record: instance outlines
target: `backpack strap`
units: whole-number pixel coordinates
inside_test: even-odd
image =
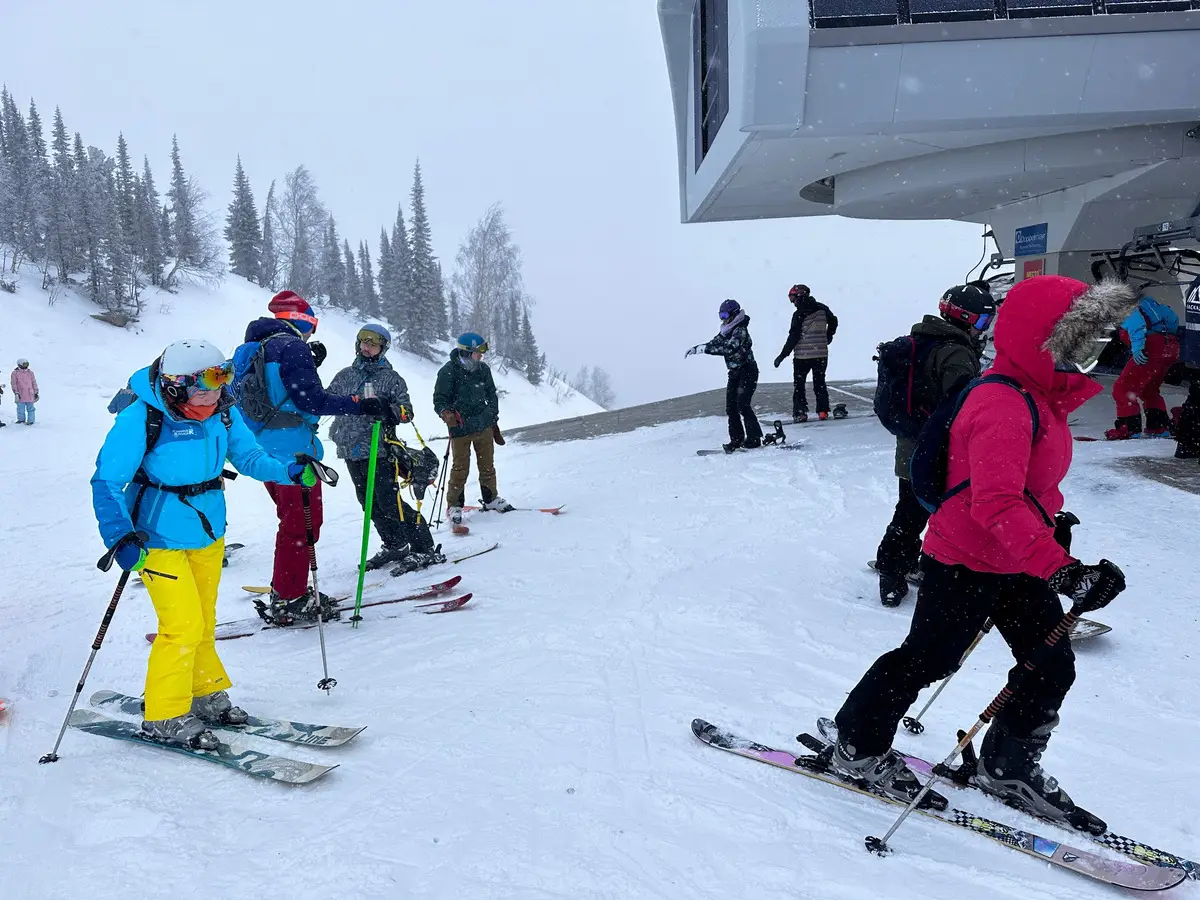
[[[971,390],[984,384],[992,383],[1003,384],[1020,392],[1024,399],[1031,415],[1032,425],[1031,445],[1036,442],[1040,426],[1040,417],[1035,400],[1027,390],[1014,378],[997,372],[974,379],[964,388],[957,399],[952,420],[956,419]],[[1036,508],[1047,525],[1053,527],[1053,521],[1044,508],[1027,487],[1023,492]],[[966,489],[971,484],[968,478],[946,491],[942,498],[942,503]]]

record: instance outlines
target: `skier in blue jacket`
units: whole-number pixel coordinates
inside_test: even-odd
[[[1131,357],[1114,383],[1112,391],[1116,409],[1115,427],[1105,432],[1106,440],[1121,440],[1141,435],[1143,430],[1140,404],[1146,408],[1145,434],[1156,436],[1167,436],[1171,424],[1160,388],[1169,371],[1179,358],[1178,317],[1173,309],[1144,294],[1134,310],[1120,325],[1120,337],[1131,353]]]
[[[262,448],[282,459],[292,459],[301,453],[321,461],[324,449],[316,433],[321,415],[367,415],[395,425],[397,418],[383,400],[327,393],[322,385],[316,367],[326,354],[322,345],[308,343],[317,328],[317,318],[308,302],[287,289],[276,294],[267,306],[274,318],[260,318],[247,325],[244,343],[235,350],[233,358],[238,406]],[[300,486],[270,480],[265,486],[276,506],[279,523],[276,537],[269,618],[276,625],[290,625],[298,619],[315,619],[319,608],[327,619],[333,617],[336,603],[326,598],[312,598],[308,582],[308,550]],[[319,539],[322,520],[321,482],[310,487],[310,513],[314,541]]]
[[[217,742],[206,724],[243,724],[247,713],[231,704],[226,692],[231,683],[216,652],[214,638],[216,597],[222,571],[226,517],[222,472],[227,459],[245,474],[262,481],[314,482],[315,474],[308,463],[277,460],[259,446],[225,388],[232,379],[231,367],[222,352],[205,340],[182,340],[169,345],[155,362],[131,376],[130,387],[137,399],[117,415],[100,451],[91,483],[94,510],[105,547],[116,548],[115,560],[124,570],[141,572],[158,617],[157,635],[150,651],[146,681],[144,734],[155,740],[212,750]]]

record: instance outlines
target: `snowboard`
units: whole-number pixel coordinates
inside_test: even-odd
[[[256,778],[296,785],[313,783],[337,767],[336,765],[319,765],[268,754],[253,750],[234,742],[221,742],[215,750],[201,750],[154,741],[142,735],[139,726],[129,722],[110,718],[88,709],[77,709],[70,715],[69,724],[76,729],[95,735],[142,745],[235,769]]]
[[[1091,834],[1079,831],[1093,841],[1146,864],[1181,869],[1190,880],[1200,880],[1200,864],[1157,849],[1133,839],[1106,831],[1102,834]],[[818,754],[837,739],[837,725],[833,719],[822,717],[817,722],[820,738],[807,734],[798,735],[797,740],[810,750]],[[963,756],[966,766],[952,771],[951,777],[942,780],[938,784],[949,784],[964,788],[976,788],[970,774],[974,770],[977,759],[973,747],[968,747]],[[918,757],[901,754],[911,771],[923,782],[933,774],[934,764]],[[959,741],[965,735],[959,732]]]
[[[347,743],[364,730],[366,726],[356,727],[345,727],[302,723],[279,719],[250,716],[245,725],[231,725],[209,724],[210,730],[240,733],[290,743],[324,747],[336,747]],[[128,715],[144,718],[144,702],[142,698],[107,690],[101,690],[94,693],[89,700],[91,706],[100,709],[112,709]]]
[[[723,449],[700,449],[696,450],[696,455],[701,456],[722,455],[735,456],[747,453],[757,453],[763,450],[777,449],[782,450],[794,450],[801,449],[804,445],[800,442],[788,442],[786,443],[765,444],[761,447],[751,449],[739,448],[731,452],[727,452]]]
[[[1138,891],[1158,891],[1175,887],[1188,876],[1181,869],[1153,866],[1127,861],[1118,861],[953,807],[940,811],[929,809],[915,809],[914,814],[933,819],[976,833],[1039,860],[1104,883]],[[799,756],[754,742],[700,719],[694,719],[691,726],[694,736],[709,746],[787,770],[880,801],[896,808],[903,808],[906,804],[885,795],[842,779],[826,769],[815,756]]]

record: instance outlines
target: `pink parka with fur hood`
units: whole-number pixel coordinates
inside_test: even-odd
[[[1055,359],[1079,358],[1071,354],[1121,320],[1137,300],[1132,291],[1117,281],[1091,285],[1063,276],[1038,276],[1021,281],[1005,296],[994,330],[996,359],[989,373],[1004,374],[1019,382],[1036,402],[1041,422],[1035,439],[1030,411],[1021,393],[1004,384],[984,384],[971,392],[951,427],[946,485],[955,485],[969,478],[970,486],[945,502],[931,518],[922,550],[944,564],[960,564],[980,573],[1025,574],[1044,579],[1074,559],[1054,540],[1054,528],[1037,508],[1039,504],[1051,520],[1064,504],[1059,487],[1070,466],[1073,446],[1067,416],[1103,389],[1084,374],[1055,371]]]

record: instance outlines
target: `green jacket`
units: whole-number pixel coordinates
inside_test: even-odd
[[[474,372],[467,369],[460,357],[459,352],[456,348],[450,355],[450,359],[438,372],[433,394],[434,411],[440,416],[446,409],[458,412],[463,424],[449,428],[450,437],[461,437],[487,429],[498,422],[498,397],[491,371],[487,364],[481,361]]]
[[[930,351],[918,378],[923,390],[929,392],[922,397],[932,409],[949,394],[956,384],[960,387],[979,375],[982,345],[976,346],[967,332],[937,316],[927,315],[911,329],[911,335],[931,337],[943,342]],[[900,436],[896,436],[895,475],[906,480],[909,476],[909,462],[915,447],[915,442]]]

